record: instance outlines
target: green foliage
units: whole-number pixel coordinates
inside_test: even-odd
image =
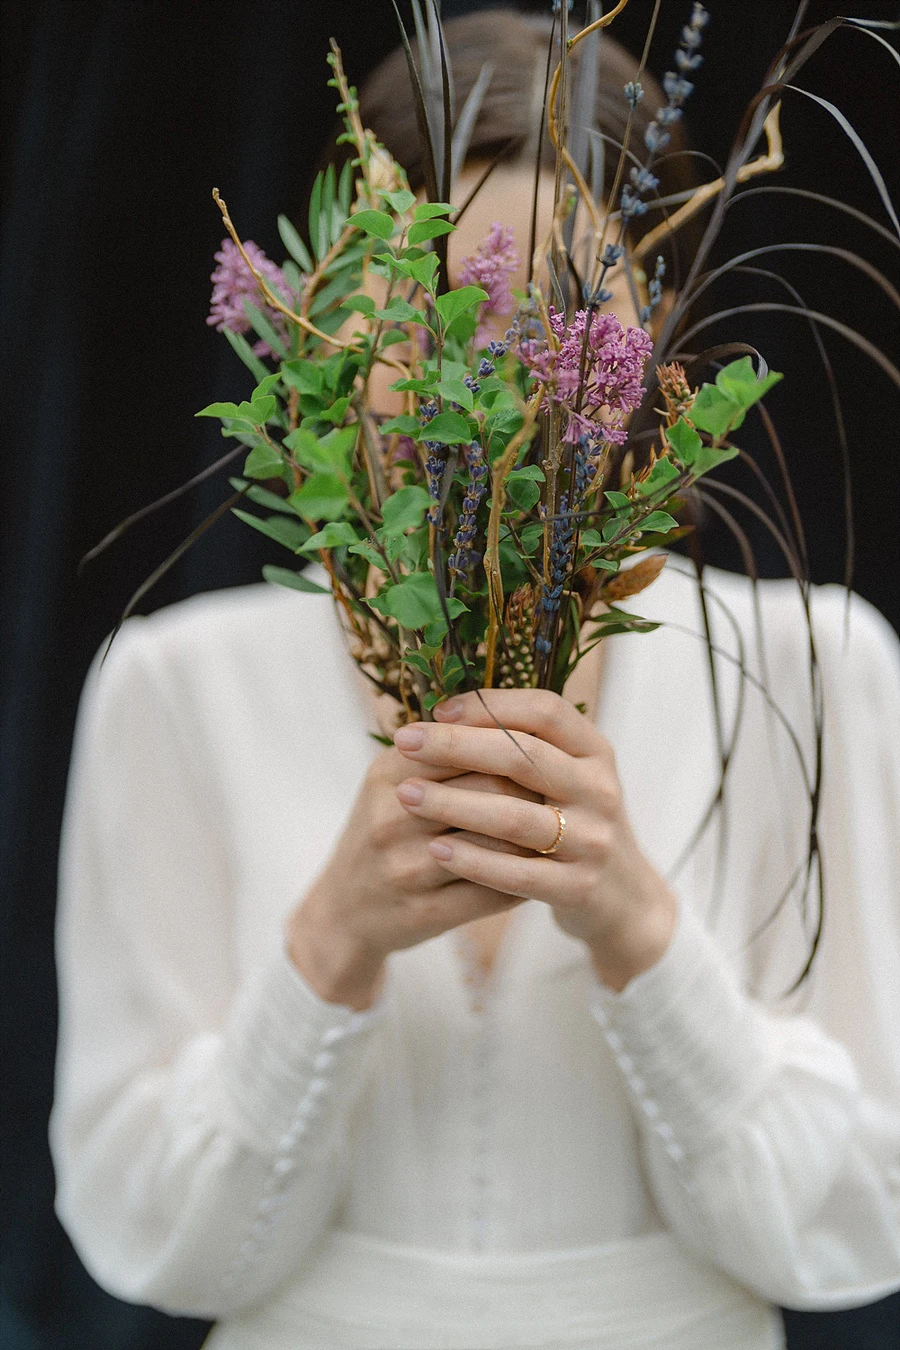
[[[446,330],[451,326],[454,320],[474,307],[479,305],[489,298],[488,293],[478,286],[470,285],[446,293],[438,297],[435,302],[435,307],[440,317],[443,326]]]
[[[419,428],[418,437],[446,445],[469,443],[473,438],[473,433],[467,418],[456,412],[442,412]]]
[[[311,555],[323,549],[330,549],[338,547],[345,547],[359,542],[359,535],[355,528],[348,522],[339,521],[326,524],[323,529],[308,538],[298,551],[305,555]]]
[[[316,594],[330,594],[329,590],[310,580],[304,575],[282,567],[267,564],[263,566],[262,573],[264,580],[272,584],[279,585],[299,591]]]
[[[309,530],[301,521],[280,515],[267,518],[260,517],[239,508],[233,508],[233,514],[239,519],[250,525],[261,533],[274,540],[294,553],[299,553],[302,546],[309,537]]]
[[[411,630],[420,630],[443,620],[443,613],[434,576],[429,572],[413,573],[397,584],[388,584],[373,598],[367,602],[381,614],[394,618],[404,628]],[[455,618],[467,608],[458,598],[448,598],[447,607],[451,618]]]
[[[296,262],[304,273],[310,274],[314,268],[314,264],[306,247],[294,226],[286,215],[280,214],[277,219],[278,229],[282,242],[290,255]]]
[[[443,219],[436,218],[415,222],[409,229],[407,237],[410,244],[415,245],[427,240],[435,238],[454,231],[456,227]]]
[[[355,228],[384,241],[390,240],[395,230],[395,223],[392,217],[387,213],[369,209],[356,213],[352,218],[352,223]]]
[[[244,464],[243,472],[248,478],[257,479],[270,479],[281,476],[284,465],[282,457],[277,448],[268,443],[264,442],[251,450]]]
[[[396,534],[420,526],[430,503],[429,493],[417,484],[400,488],[382,503],[382,516],[385,533]]]
[[[336,521],[346,514],[349,504],[349,496],[346,483],[333,472],[313,472],[300,488],[292,493],[289,499],[291,504],[300,515],[309,520]]]
[[[708,432],[717,441],[741,426],[747,411],[784,377],[780,373],[770,372],[761,380],[757,379],[751,358],[747,356],[723,368],[718,374],[714,385],[704,384],[697,395],[690,412],[690,419],[699,430]]]

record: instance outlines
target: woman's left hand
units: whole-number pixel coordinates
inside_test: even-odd
[[[502,851],[450,834],[432,840],[428,847],[435,859],[453,875],[510,894],[549,902],[559,927],[587,944],[600,979],[619,991],[637,974],[656,963],[669,945],[677,916],[676,897],[639,849],[626,814],[612,747],[574,706],[549,690],[490,690],[460,695],[434,708],[435,722],[402,727],[393,740],[409,761],[506,778],[544,801],[464,789],[450,780],[438,782],[411,777],[398,786],[396,795],[409,812],[454,829],[504,842]],[[540,856],[556,842],[558,846],[549,856]]]

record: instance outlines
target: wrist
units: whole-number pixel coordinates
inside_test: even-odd
[[[356,1011],[367,1011],[377,1000],[383,988],[386,973],[385,958],[368,950],[344,930],[319,916],[312,905],[304,903],[290,915],[285,925],[286,950],[291,962],[310,986],[323,1000],[349,1007]]]
[[[638,906],[617,925],[606,932],[602,938],[588,944],[593,967],[601,982],[616,993],[622,992],[630,981],[658,963],[669,948],[676,927],[678,915],[678,903],[674,893],[662,882],[660,888],[651,903]]]

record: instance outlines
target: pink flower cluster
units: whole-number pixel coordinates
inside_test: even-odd
[[[587,310],[578,310],[567,327],[565,316],[550,308],[549,314],[551,327],[559,345],[554,352],[545,339],[522,339],[519,344],[520,356],[533,378],[547,385],[546,411],[553,403],[569,411],[563,437],[567,443],[576,443],[581,435],[622,445],[626,439],[625,418],[644,400],[643,375],[653,348],[652,340],[643,329],[630,327],[626,330],[613,313],[593,314],[588,339],[580,411],[576,411]]]
[[[488,294],[489,299],[482,304],[481,314],[505,315],[512,312],[515,303],[508,279],[518,271],[519,255],[515,246],[513,228],[495,222],[475,253],[461,260],[459,276],[460,285],[474,285],[482,287]],[[479,348],[487,344],[493,335],[492,327],[482,320],[475,336],[475,347]]]
[[[207,323],[215,326],[217,331],[225,329],[240,334],[250,331],[251,325],[245,313],[242,301],[246,297],[265,314],[283,341],[287,344],[286,324],[282,315],[265,304],[256,281],[233,241],[227,238],[222,243],[221,250],[213,254],[218,264],[210,277],[214,285]],[[253,266],[287,304],[291,296],[284,274],[252,240],[244,241],[244,248]],[[253,347],[254,354],[264,357],[273,354],[268,344],[260,339]]]

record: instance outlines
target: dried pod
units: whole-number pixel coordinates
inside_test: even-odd
[[[666,554],[657,554],[643,558],[633,566],[614,576],[605,586],[602,593],[604,601],[620,601],[639,593],[648,587],[659,575],[666,565]]]

